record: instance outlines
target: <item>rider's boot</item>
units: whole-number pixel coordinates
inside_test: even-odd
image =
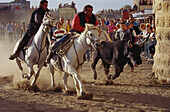
[[[57,50],[58,52],[59,47],[60,49],[61,42],[57,41],[59,42],[54,42],[56,43],[52,44],[52,46],[46,60],[46,61],[49,65],[51,59],[54,55]]]
[[[19,45],[16,51],[11,55],[10,55],[9,59],[12,60],[13,60],[18,57],[21,50],[25,47],[28,42],[30,38],[29,33],[28,35],[28,31],[24,36],[19,44]]]
[[[49,64],[51,59],[54,55],[54,52],[50,51],[47,57],[46,62],[47,63]]]
[[[11,55],[10,55],[9,59],[12,60],[13,60],[18,57],[21,50],[20,48],[16,48],[18,49]]]

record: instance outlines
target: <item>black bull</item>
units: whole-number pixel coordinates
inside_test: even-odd
[[[126,41],[117,41],[113,42],[103,42],[101,43],[101,47],[100,49],[95,51],[94,54],[94,59],[92,64],[92,68],[94,73],[94,78],[96,81],[97,77],[97,73],[95,69],[97,63],[99,59],[101,59],[104,67],[105,73],[106,74],[108,79],[114,79],[118,77],[123,70],[124,67],[126,63],[129,63],[132,69],[133,69],[133,65],[128,57],[129,52],[131,52],[133,58],[136,64],[141,64],[142,62],[141,58],[140,57],[141,47],[140,49],[139,45],[135,44],[134,45],[130,47],[129,44],[128,45]],[[115,74],[114,76],[108,75],[109,71],[110,65],[114,65],[115,67]]]

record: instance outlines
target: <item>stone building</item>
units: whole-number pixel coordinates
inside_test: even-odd
[[[170,42],[170,0],[155,0],[154,7],[155,11],[156,23],[155,21],[156,27],[156,40],[157,38],[156,52],[154,56],[154,60],[153,71],[158,79],[159,80],[164,83],[170,83],[170,48],[169,50]]]
[[[8,2],[0,3],[1,8],[5,6],[9,6],[11,7],[15,6],[13,7],[19,7],[19,9],[29,9],[30,7],[30,1],[22,0],[15,0],[11,2]]]
[[[152,9],[153,1],[154,0],[133,0],[133,6],[136,4],[138,6],[138,10],[151,9]]]

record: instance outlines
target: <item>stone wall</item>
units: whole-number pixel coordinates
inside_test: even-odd
[[[156,28],[156,40],[157,38],[156,52],[154,56],[154,60],[153,71],[154,72],[156,77],[157,77],[159,81],[167,83],[170,83],[170,0],[155,0],[154,6],[155,12],[156,21],[155,19]]]
[[[19,23],[24,22],[29,23],[31,16],[31,15],[34,10],[0,10],[0,22],[5,23],[3,24],[7,24],[10,19],[13,23]],[[59,19],[58,14],[58,12],[54,11],[50,11],[50,15],[51,13],[55,19]]]

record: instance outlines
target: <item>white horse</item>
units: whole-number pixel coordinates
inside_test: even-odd
[[[33,86],[34,86],[37,79],[39,75],[40,71],[43,66],[44,65],[47,54],[46,41],[49,29],[52,25],[54,20],[47,12],[44,16],[43,21],[38,31],[35,36],[34,36],[31,44],[29,48],[25,51],[25,56],[23,52],[24,51],[21,51],[18,58],[16,58],[16,61],[19,68],[23,77],[30,79],[33,74],[35,75],[35,76],[30,85]],[[23,73],[23,68],[21,64],[21,61],[24,61],[27,65],[29,68],[29,73],[28,75]],[[21,40],[19,40],[16,44],[14,50],[14,52],[17,48]],[[37,65],[37,70],[35,74],[33,67],[35,65],[36,65]]]
[[[84,97],[83,96],[85,92],[81,81],[80,79],[79,70],[79,69],[82,63],[84,62],[83,59],[84,54],[85,54],[90,46],[97,48],[97,46],[95,46],[99,43],[99,39],[100,33],[98,28],[94,27],[94,25],[90,24],[86,24],[86,26],[85,31],[80,34],[82,35],[78,35],[78,38],[74,39],[73,44],[68,51],[61,59],[61,65],[63,69],[63,71],[59,73],[65,72],[64,73],[64,75],[63,79],[66,92],[70,91],[69,90],[67,84],[67,80],[69,75],[71,75],[73,78],[75,85],[75,90],[76,88],[78,98]],[[56,65],[56,56],[54,56],[51,60],[49,66],[50,66],[51,78],[51,85],[54,90],[55,87],[54,76],[54,72],[55,68],[57,71],[58,69]]]

